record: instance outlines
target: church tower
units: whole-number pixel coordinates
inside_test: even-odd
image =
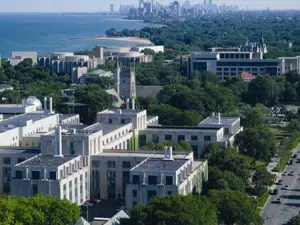
[[[268,53],[267,46],[264,40],[263,33],[262,31],[261,36],[260,47],[260,51],[265,54]]]

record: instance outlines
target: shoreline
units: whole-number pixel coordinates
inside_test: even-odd
[[[118,41],[133,42],[143,44],[150,45],[154,44],[148,39],[146,39],[135,37],[114,37],[102,36],[98,36],[100,37],[91,38],[94,40],[109,40]]]

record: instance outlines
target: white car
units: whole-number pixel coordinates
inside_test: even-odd
[[[285,185],[283,189],[285,190],[289,190],[289,186],[287,185]]]

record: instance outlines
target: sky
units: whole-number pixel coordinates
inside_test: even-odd
[[[50,0],[46,1],[36,0],[0,0],[0,12],[91,12],[109,10],[109,5],[114,4],[116,9],[118,9],[120,4],[138,4],[138,0],[108,0],[110,1],[102,0]],[[300,9],[300,0],[213,0],[213,4],[230,4],[239,5],[240,8],[259,9],[265,9],[268,7],[271,9]],[[204,0],[190,0],[191,3],[202,3]],[[167,4],[171,0],[157,0],[158,2]],[[178,1],[183,2],[183,0]]]

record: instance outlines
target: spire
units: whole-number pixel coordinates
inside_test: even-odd
[[[267,44],[266,46],[263,34],[263,30],[261,33],[261,39],[260,48],[262,53],[268,53],[267,48]]]

